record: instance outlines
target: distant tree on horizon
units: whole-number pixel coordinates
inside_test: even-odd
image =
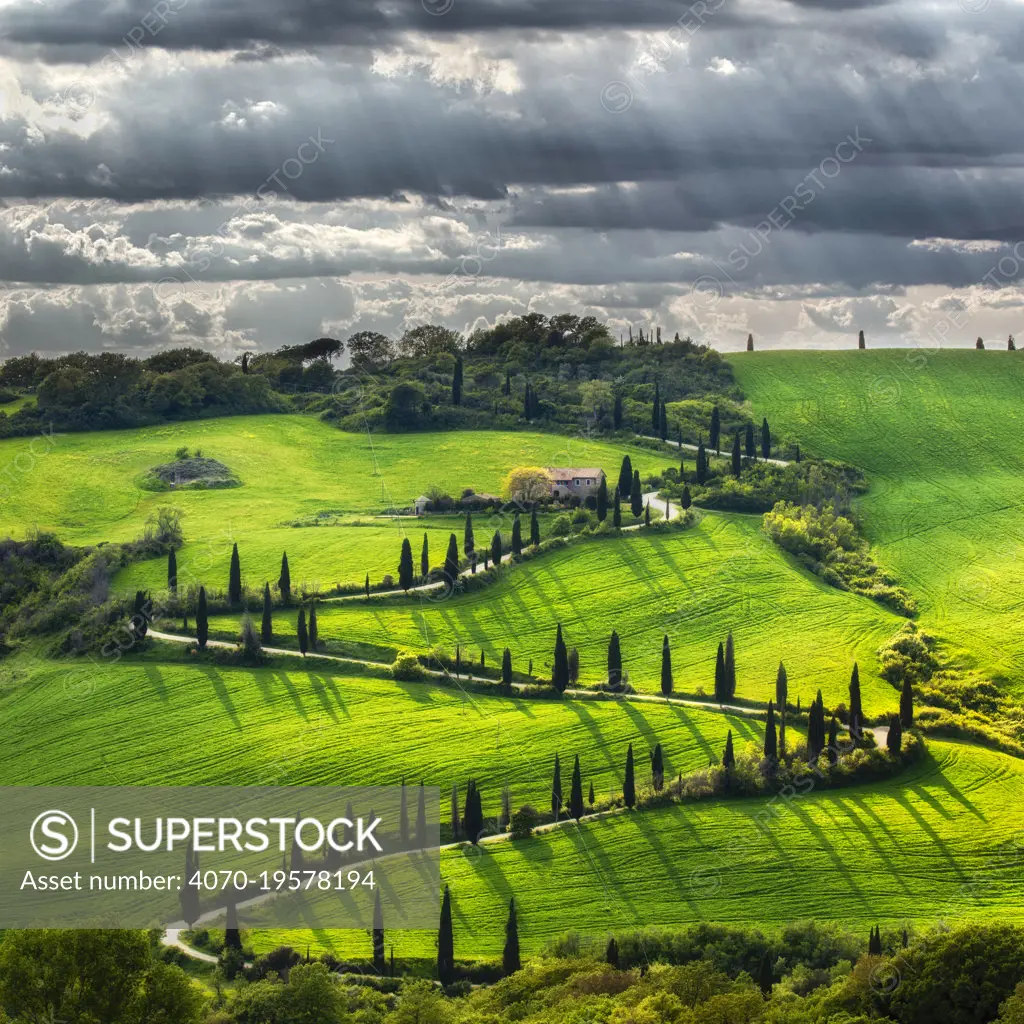
[[[858,337],[858,349],[863,350],[866,348],[864,331],[860,329]]]
[[[979,336],[976,341],[975,346],[977,350],[984,350],[984,343],[983,338]]]
[[[748,336],[746,347],[746,351],[750,352],[754,351],[754,338],[751,332]]]

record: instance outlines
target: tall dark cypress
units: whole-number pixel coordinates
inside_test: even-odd
[[[752,422],[747,422],[745,430],[745,455],[749,458],[756,458],[756,449],[754,432],[754,428]]]
[[[225,947],[230,949],[241,950],[242,944],[238,922],[237,913],[237,907],[234,901],[227,904],[226,922],[225,929]]]
[[[655,747],[651,752],[650,757],[651,761],[652,785],[656,792],[660,792],[664,784],[664,757],[662,748],[660,743],[656,743]]]
[[[570,789],[569,812],[571,817],[578,820],[583,816],[584,806],[581,773],[579,757],[578,753],[575,757]]]
[[[450,537],[444,565],[444,575],[453,586],[459,575],[459,556],[458,545],[456,536],[453,532]]]
[[[722,761],[723,766],[730,771],[735,765],[735,757],[733,743],[732,732],[730,728],[727,733],[727,738]]]
[[[622,460],[618,481],[618,490],[621,495],[629,495],[632,486],[633,470],[631,460],[628,454]]]
[[[622,678],[622,658],[619,638],[617,631],[613,630],[609,641],[607,657],[607,670],[609,687],[616,690],[621,686]]]
[[[898,715],[891,716],[889,728],[887,736],[887,750],[894,756],[901,754],[902,744],[902,735],[903,731],[901,721]]]
[[[521,969],[520,949],[518,932],[517,916],[513,897],[509,902],[509,911],[505,930],[506,934],[503,952],[503,973],[507,976],[515,973]]]
[[[702,485],[706,482],[708,475],[708,465],[707,456],[703,441],[699,441],[696,462],[696,471],[697,483]]]
[[[692,497],[688,485],[684,485],[682,495],[680,499],[680,505],[683,510],[688,510],[692,505]]]
[[[788,701],[788,677],[784,665],[780,660],[776,681],[776,705],[782,712],[785,708]]]
[[[272,643],[273,637],[272,608],[272,598],[268,580],[265,584],[263,595],[263,604],[261,628],[261,639],[264,644]]]
[[[661,690],[664,696],[669,696],[673,690],[673,679],[671,659],[671,653],[668,634],[664,634],[663,641],[661,667]]]
[[[207,597],[204,586],[200,586],[197,603],[196,616],[196,634],[198,646],[200,650],[205,650],[207,643],[209,629]]]
[[[731,631],[727,635],[725,650],[726,693],[728,698],[731,699],[735,696],[737,683],[735,657],[735,651],[733,637]]]
[[[748,333],[747,345],[746,346],[746,352],[754,351],[754,339],[752,333]]]
[[[381,899],[381,889],[377,885],[375,892],[372,938],[373,963],[374,969],[379,976],[384,976],[386,969],[384,932]]]
[[[660,426],[661,403],[660,386],[660,382],[655,381],[655,391],[652,409],[652,432],[657,433]]]
[[[496,566],[500,565],[502,557],[502,540],[500,530],[496,530],[492,538],[490,551],[492,563]]]
[[[770,954],[767,949],[762,956],[759,964],[757,982],[762,994],[766,999],[770,998],[774,984],[772,964]],[[748,346],[748,351],[752,351],[752,335],[751,340]]]
[[[424,531],[420,562],[421,576],[425,579],[428,575],[430,570],[428,533]]]
[[[623,799],[626,806],[631,809],[635,806],[636,800],[636,796],[634,770],[634,758],[632,744],[628,745],[627,753],[623,794]]]
[[[539,523],[535,506],[531,511],[530,530],[530,544],[535,547],[539,546],[541,542]]]
[[[463,382],[463,359],[460,353],[456,357],[453,375],[452,388],[452,404],[457,407],[461,405]]]
[[[609,940],[606,949],[605,960],[613,969],[618,970],[620,965],[619,951],[617,943],[613,935]]]
[[[778,748],[775,711],[773,702],[769,700],[763,752],[765,757],[771,761],[776,760],[778,755]]]
[[[400,558],[398,568],[399,585],[407,592],[414,585],[414,566],[411,545],[407,536],[402,542]]]
[[[596,511],[598,522],[604,522],[607,516],[608,502],[608,494],[606,478],[602,475],[599,485],[596,504]]]
[[[849,727],[851,739],[856,747],[860,743],[863,732],[863,711],[862,707],[858,665],[854,663],[849,688]]]
[[[557,751],[555,755],[553,774],[551,796],[551,812],[555,820],[558,822],[562,808],[562,784],[561,779],[560,760]]]
[[[519,513],[516,513],[513,522],[511,536],[511,550],[514,555],[521,555],[523,547],[522,538],[520,517]]]
[[[475,549],[475,541],[471,513],[467,512],[464,527],[463,552],[467,558],[472,554]]]
[[[285,551],[282,556],[281,568],[277,585],[281,596],[282,604],[287,606],[291,601],[291,589],[290,572],[287,554]]]
[[[769,425],[767,419],[763,418],[761,429],[761,449],[762,457],[767,460],[770,456],[771,450],[771,435]]]
[[[512,670],[511,653],[509,648],[505,647],[503,652],[501,674],[501,681],[503,689],[509,694],[512,690]]]
[[[621,493],[619,487],[616,487],[614,492],[613,511],[613,525],[616,529],[621,528],[622,523],[621,506]]]
[[[900,699],[900,717],[901,725],[905,728],[910,728],[913,724],[913,691],[912,684],[908,676],[903,682]]]
[[[569,682],[569,673],[567,649],[563,637],[562,628],[560,622],[557,627],[553,659],[552,678],[553,687],[560,693],[564,692]]]
[[[234,608],[240,605],[242,597],[242,589],[239,556],[237,542],[233,546],[230,564],[228,591],[228,601]]]
[[[300,608],[297,623],[297,636],[300,651],[302,655],[306,654],[308,647],[308,636],[306,622],[306,614],[304,608]]]
[[[724,646],[721,641],[718,646],[717,657],[715,671],[715,678],[714,691],[716,699],[721,703],[727,699],[727,678],[724,655]]]
[[[167,586],[169,591],[176,596],[177,593],[177,575],[176,554],[173,548],[168,552],[167,571]]]
[[[858,339],[858,349],[863,350],[866,348],[864,331],[860,329]]]
[[[711,449],[716,451],[720,450],[720,440],[721,424],[719,408],[716,405],[712,411],[709,434],[709,445]]]
[[[641,484],[639,471],[634,471],[630,494],[630,507],[634,518],[639,518],[643,511],[643,501]]]
[[[482,835],[484,823],[482,808],[482,799],[476,781],[471,779],[467,784],[465,807],[463,815],[463,827],[466,837],[473,845],[477,844]]]
[[[667,440],[669,427],[668,428],[667,410],[666,403],[662,402],[660,407],[659,430],[659,435],[662,441]]]
[[[445,884],[441,910],[438,937],[437,970],[438,978],[441,984],[446,986],[454,980],[454,951],[451,897],[449,886]]]
[[[731,468],[733,476],[737,478],[741,475],[742,463],[740,440],[739,434],[735,433],[731,459]]]

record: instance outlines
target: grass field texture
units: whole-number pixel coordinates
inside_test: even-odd
[[[670,635],[676,687],[683,692],[713,691],[716,645],[732,630],[737,647],[738,696],[763,701],[773,697],[778,661],[787,664],[790,699],[808,705],[819,687],[831,706],[848,699],[847,686],[853,661],[860,663],[866,713],[875,714],[896,709],[897,691],[877,676],[877,648],[899,628],[902,619],[868,599],[833,589],[788,561],[760,531],[760,516],[708,514],[696,528],[681,532],[587,541],[509,569],[501,581],[484,589],[438,601],[416,594],[397,604],[328,601],[318,604],[319,629],[322,640],[405,646],[424,652],[437,644],[453,652],[459,642],[467,658],[478,659],[483,648],[491,665],[498,665],[505,645],[511,647],[514,667],[525,671],[531,657],[538,676],[550,671],[556,624],[561,621],[567,644],[580,650],[582,683],[605,679],[607,643],[612,629],[618,630],[631,683],[641,692],[659,691],[662,636]],[[286,645],[294,645],[296,611],[278,611],[276,621]],[[210,627],[225,636],[238,635],[238,615],[213,616]]]
[[[775,432],[801,444],[805,452],[851,462],[867,471],[872,489],[857,504],[866,532],[884,563],[897,572],[920,603],[922,624],[936,630],[962,662],[1005,678],[1016,691],[1024,690],[1024,635],[1018,627],[1024,602],[1024,354],[977,350],[926,352],[913,349],[835,352],[773,352],[742,354],[730,358],[756,417],[767,415]]]

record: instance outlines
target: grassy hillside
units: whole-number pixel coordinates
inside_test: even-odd
[[[278,559],[282,547],[295,548],[298,562],[318,551],[319,542],[311,530],[295,530],[282,524],[329,509],[350,513],[377,512],[390,505],[408,505],[433,484],[458,497],[466,486],[480,492],[497,493],[508,470],[517,465],[596,465],[615,475],[627,450],[642,473],[664,467],[671,459],[598,441],[529,432],[472,432],[361,435],[344,433],[308,416],[268,416],[228,418],[132,430],[59,435],[52,447],[25,438],[0,441],[0,471],[8,466],[18,483],[7,492],[0,490],[0,535],[22,536],[34,527],[53,530],[67,543],[130,540],[139,534],[149,513],[159,505],[173,504],[185,512],[184,528],[188,542],[226,546],[255,532],[279,528]],[[240,477],[244,486],[222,490],[153,493],[139,488],[138,481],[151,467],[167,462],[182,445],[224,463]],[[315,570],[327,577],[342,568],[322,559]]]
[[[659,691],[662,636],[670,634],[677,689],[712,692],[717,644],[731,629],[736,640],[739,696],[766,701],[773,694],[778,661],[786,663],[791,701],[799,695],[807,705],[820,687],[830,705],[845,701],[852,661],[860,661],[866,710],[869,715],[896,708],[896,690],[876,676],[878,646],[895,632],[902,620],[873,601],[833,589],[789,562],[760,531],[760,516],[706,514],[698,527],[684,532],[588,541],[513,568],[502,581],[486,589],[440,601],[415,596],[403,603],[323,602],[317,607],[321,638],[407,646],[423,651],[437,644],[453,650],[457,641],[474,658],[482,647],[494,665],[508,644],[516,666],[525,670],[531,657],[538,675],[550,666],[556,623],[562,622],[567,644],[580,648],[582,681],[596,682],[605,677],[607,642],[613,628],[620,633],[625,667],[638,691]],[[210,627],[236,636],[238,616],[212,618]],[[276,617],[281,632],[294,639],[296,611]]]
[[[600,701],[531,701],[465,694],[456,689],[317,671],[254,670],[162,661],[159,649],[145,660],[124,661],[84,675],[94,689],[80,682],[66,687],[67,666],[21,656],[0,668],[0,740],[5,750],[0,785],[394,785],[402,779],[450,787],[476,777],[484,795],[484,813],[497,816],[502,785],[509,783],[516,806],[529,801],[548,807],[554,754],[561,754],[567,787],[574,755],[579,754],[586,784],[593,780],[596,795],[621,794],[627,744],[633,742],[638,758],[638,782],[647,778],[642,767],[648,750],[661,741],[669,773],[694,771],[721,754],[730,727],[737,741],[763,742],[763,725],[750,719],[651,703],[624,704]]]
[[[808,794],[777,803],[765,819],[766,801],[741,800],[676,807],[567,826],[525,844],[508,842],[449,851],[442,858],[442,877],[452,887],[456,956],[500,955],[509,897],[516,898],[521,943],[532,952],[570,928],[599,937],[612,929],[709,921],[771,927],[796,919],[839,920],[866,932],[870,925],[963,919],[1024,923],[1024,893],[1017,836],[1024,823],[1019,797],[1024,781],[1024,763],[980,748],[933,742],[930,757],[895,780],[877,787]],[[306,943],[367,957],[370,938],[358,932],[302,933],[268,932],[253,936],[260,949],[286,942],[304,949]],[[433,955],[433,936],[427,932],[388,933],[398,955]]]
[[[842,459],[863,468],[870,475],[871,491],[857,504],[867,533],[883,562],[899,574],[921,604],[921,620],[948,641],[965,662],[1006,677],[1015,689],[1024,689],[1024,634],[1017,628],[1024,605],[1024,433],[1024,356],[1019,353],[968,350],[925,354],[912,349],[875,351],[750,353],[733,357],[737,375],[757,416],[767,415],[775,432],[800,442],[806,452]]]

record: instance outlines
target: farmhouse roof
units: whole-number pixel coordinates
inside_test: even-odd
[[[573,468],[547,467],[548,472],[557,478],[591,478],[598,477],[604,472],[599,468],[589,467]]]

